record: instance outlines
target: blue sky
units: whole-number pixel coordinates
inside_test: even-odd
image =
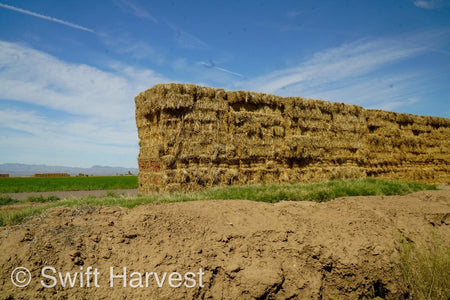
[[[301,96],[400,112],[450,118],[450,0],[302,1],[148,1],[139,0],[52,1],[0,0],[0,163],[24,163],[89,167],[93,165],[137,167],[138,142],[134,116],[134,97],[140,92],[161,82],[186,82],[234,90],[240,89],[271,93],[282,96]]]

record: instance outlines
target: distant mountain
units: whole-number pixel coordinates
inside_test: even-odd
[[[0,174],[8,174],[11,176],[32,176],[37,173],[67,173],[73,176],[77,175],[81,173],[87,175],[119,175],[131,173],[137,175],[139,171],[137,168],[109,167],[111,166],[94,166],[90,168],[82,168],[59,166],[37,165],[18,164],[12,163],[8,163],[4,164],[0,164]]]

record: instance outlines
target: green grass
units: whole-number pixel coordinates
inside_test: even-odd
[[[445,300],[450,299],[450,247],[439,242],[434,235],[432,241],[427,244],[416,245],[403,239],[400,239],[400,265],[402,272],[404,282],[408,288],[413,299],[440,299]]]
[[[41,195],[37,196],[31,196],[27,198],[27,201],[30,202],[44,203],[47,202],[54,202],[60,200],[60,198],[56,196],[52,195],[47,197],[44,197]]]
[[[7,196],[4,196],[0,197],[0,206],[5,205],[13,204],[18,202],[18,200],[11,198],[13,197]]]
[[[370,178],[349,180],[333,181],[323,183],[311,184],[269,185],[238,186],[222,187],[212,188],[204,191],[188,193],[156,193],[146,196],[124,197],[113,192],[109,193],[103,197],[90,197],[65,199],[45,204],[37,209],[28,209],[24,211],[17,211],[0,213],[0,224],[8,224],[12,225],[20,223],[27,215],[33,215],[48,209],[60,206],[71,207],[77,207],[85,205],[92,206],[120,206],[129,208],[133,208],[137,205],[149,203],[160,203],[179,202],[201,200],[215,200],[219,199],[226,200],[239,199],[268,202],[272,203],[280,201],[307,201],[324,202],[339,197],[347,196],[388,195],[402,195],[421,190],[425,190],[436,189],[436,186],[409,182],[403,182]],[[33,202],[49,202],[50,200],[41,199],[39,198]]]
[[[8,213],[0,213],[0,226],[11,225],[13,225],[22,223],[24,219],[31,216],[40,214],[49,208],[46,206],[44,207],[30,207],[22,209],[21,210]]]
[[[284,200],[291,201],[307,201],[324,202],[335,198],[347,196],[389,195],[402,195],[420,190],[433,189],[437,186],[417,183],[367,178],[363,179],[342,180],[313,184],[268,185],[240,186],[236,186],[221,188],[215,188],[202,192],[196,193],[196,196],[202,199],[242,199],[267,202],[273,203]]]
[[[20,177],[0,178],[0,193],[34,192],[59,191],[88,190],[99,190],[122,189],[133,189],[138,188],[137,176],[91,176],[89,177],[59,177],[47,178],[25,177]]]

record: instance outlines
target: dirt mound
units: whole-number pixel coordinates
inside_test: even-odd
[[[268,299],[353,299],[379,296],[390,299],[398,299],[408,295],[406,288],[401,284],[399,268],[391,262],[398,257],[397,247],[400,236],[415,242],[426,241],[431,237],[431,232],[445,243],[450,244],[450,192],[446,190],[420,192],[405,196],[340,198],[327,203],[297,202],[282,202],[273,204],[236,200],[143,205],[132,209],[110,207],[56,208],[19,226],[0,228],[0,295],[2,299],[27,299],[36,298],[59,299],[193,299]],[[19,285],[28,283],[27,273],[17,267],[24,267],[30,270],[31,279],[27,287],[20,288],[13,285],[11,278]]]

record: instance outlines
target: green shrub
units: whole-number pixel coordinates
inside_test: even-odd
[[[0,197],[0,206],[5,205],[13,204],[19,202],[18,200],[11,198],[13,197],[7,196],[4,196]]]

